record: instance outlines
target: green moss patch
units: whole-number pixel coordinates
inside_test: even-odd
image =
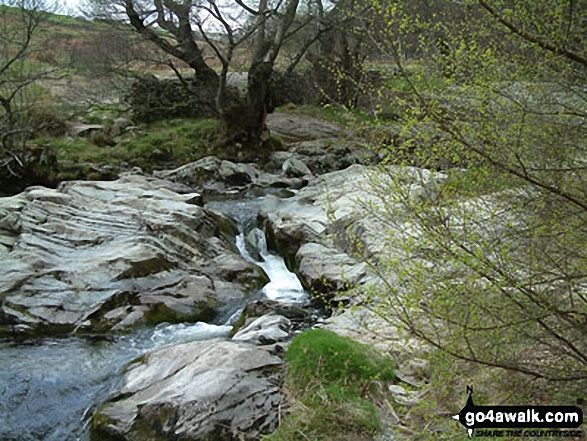
[[[285,381],[293,403],[291,414],[287,415],[277,431],[266,438],[266,440],[354,440],[374,435],[379,430],[379,421],[374,401],[377,394],[377,384],[395,379],[391,359],[382,356],[369,347],[327,330],[310,330],[296,337],[289,346],[286,355],[287,376]]]

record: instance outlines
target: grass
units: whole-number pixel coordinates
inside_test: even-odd
[[[291,343],[286,354],[286,386],[293,402],[292,411],[285,418],[275,433],[266,437],[264,441],[315,440],[354,440],[372,436],[379,431],[379,421],[373,397],[377,395],[377,385],[395,378],[391,360],[380,355],[367,346],[327,330],[310,330],[299,335]]]
[[[218,124],[216,120],[205,119],[199,120],[178,119],[169,121],[158,122],[144,127],[140,134],[128,135],[115,146],[99,146],[84,138],[71,139],[57,138],[43,138],[36,142],[49,144],[56,153],[58,160],[76,163],[92,163],[106,165],[119,165],[122,161],[132,166],[142,167],[146,171],[150,171],[159,166],[172,165],[180,165],[194,161],[213,154],[222,156],[222,152],[215,152],[213,140],[217,133]]]
[[[118,147],[126,150],[134,156],[149,159],[154,153],[169,158],[169,162],[177,164],[184,164],[218,152],[213,152],[213,139],[217,132],[218,121],[210,119],[195,120],[177,119],[178,120],[164,121],[150,124],[144,134],[134,139],[121,142]]]

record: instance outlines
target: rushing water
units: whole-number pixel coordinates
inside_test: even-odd
[[[144,353],[165,345],[225,336],[232,328],[227,325],[235,319],[234,315],[225,325],[199,324],[162,324],[152,329],[146,329],[108,341],[74,337],[58,339],[41,339],[23,344],[17,344],[9,342],[0,343],[0,441],[40,441],[89,440],[89,426],[93,412],[115,389],[127,364]],[[237,246],[245,258],[256,263],[265,270],[271,281],[263,290],[262,294],[269,298],[290,303],[305,304],[308,299],[295,275],[288,271],[282,259],[268,252],[264,235],[256,226],[258,201],[254,200],[218,202],[210,203],[209,207],[224,212],[237,220],[241,233],[237,238]],[[246,234],[257,244],[256,259],[251,256],[245,245]]]
[[[125,365],[135,358],[148,351],[170,343],[179,343],[225,336],[232,327],[197,323],[193,325],[172,325],[162,324],[151,330],[144,330],[118,338],[114,341],[93,341],[82,338],[46,339],[19,345],[0,343],[0,440],[39,441],[89,440],[87,426],[95,408],[109,396],[116,386]]]
[[[242,255],[248,260],[263,268],[271,282],[265,286],[262,291],[265,297],[286,303],[304,306],[308,304],[309,299],[298,278],[287,269],[284,261],[281,257],[268,252],[265,233],[258,228],[257,221],[260,199],[246,199],[238,202],[216,202],[208,204],[209,208],[224,212],[237,220],[240,232],[236,239],[236,245]],[[252,256],[248,250],[254,248],[256,256]]]

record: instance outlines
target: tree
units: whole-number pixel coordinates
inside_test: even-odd
[[[357,108],[359,96],[365,95],[367,87],[367,79],[365,73],[364,64],[368,57],[370,45],[368,43],[369,37],[364,31],[364,26],[372,21],[373,15],[369,3],[352,0],[344,0],[336,3],[328,13],[325,18],[328,24],[317,37],[317,43],[307,52],[306,59],[312,63],[312,70],[321,93],[320,102],[324,104],[340,104],[349,108]]]
[[[395,60],[410,94],[386,94],[401,111],[405,155],[390,145],[388,161],[435,170],[448,170],[448,180],[433,185],[429,179],[407,189],[404,182],[375,178],[373,191],[380,196],[379,208],[370,208],[395,234],[387,234],[388,249],[404,249],[392,258],[369,261],[385,283],[374,291],[374,309],[450,357],[552,383],[567,383],[582,391],[587,381],[587,144],[587,95],[585,91],[587,44],[586,2],[480,0],[461,2],[445,1],[433,2],[372,1],[387,24],[387,29],[379,29],[378,47]],[[405,60],[405,53],[412,53],[412,60]]]
[[[214,1],[181,2],[172,0],[147,2],[125,0],[122,5],[125,15],[134,29],[169,55],[186,63],[193,72],[193,80],[187,81],[172,61],[168,62],[188,91],[196,89],[198,94],[224,120],[228,141],[255,148],[268,140],[268,132],[265,122],[267,114],[273,111],[271,95],[271,78],[277,58],[285,42],[314,20],[297,20],[297,14],[301,4],[300,0],[277,1],[259,0],[254,7],[240,0],[230,4]],[[230,68],[234,65],[237,52],[249,51],[247,93],[244,97],[228,86],[227,78]],[[220,73],[216,72],[207,62],[209,50],[220,64]],[[312,0],[305,6],[318,4],[323,11],[321,0]]]
[[[6,1],[0,10],[0,168],[7,178],[21,177],[29,161],[25,147],[28,139],[41,128],[32,111],[35,102],[39,95],[40,82],[49,78],[58,71],[59,67],[48,65],[43,62],[40,55],[44,52],[37,34],[49,5],[41,1],[31,0]],[[42,158],[32,158],[33,163]]]

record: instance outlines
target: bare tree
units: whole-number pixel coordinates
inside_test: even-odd
[[[259,0],[252,6],[252,2],[237,1],[228,3],[214,0],[201,0],[193,2],[185,2],[173,0],[156,0],[145,2],[134,0],[124,0],[114,6],[108,1],[109,14],[122,14],[139,34],[169,55],[184,62],[193,72],[193,78],[186,79],[172,61],[168,63],[187,89],[198,89],[198,95],[212,107],[225,124],[228,142],[243,146],[258,147],[268,140],[269,133],[265,123],[267,114],[273,111],[271,96],[271,76],[278,56],[286,41],[317,18],[298,20],[297,14],[303,2],[299,0]],[[244,97],[230,88],[227,80],[230,68],[234,66],[236,52],[248,52],[248,68],[247,92]],[[305,4],[308,10],[324,10],[321,0],[307,0]],[[207,61],[207,49],[220,63],[220,72],[216,72]],[[300,60],[299,56],[293,59],[289,71]],[[311,37],[305,48],[313,42]]]
[[[50,67],[38,61],[38,55],[42,49],[36,33],[49,5],[45,2],[34,0],[12,0],[4,3],[0,12],[0,168],[11,176],[19,176],[24,166],[22,156],[27,140],[35,130],[30,113],[37,94],[34,85],[56,73],[59,67]]]

